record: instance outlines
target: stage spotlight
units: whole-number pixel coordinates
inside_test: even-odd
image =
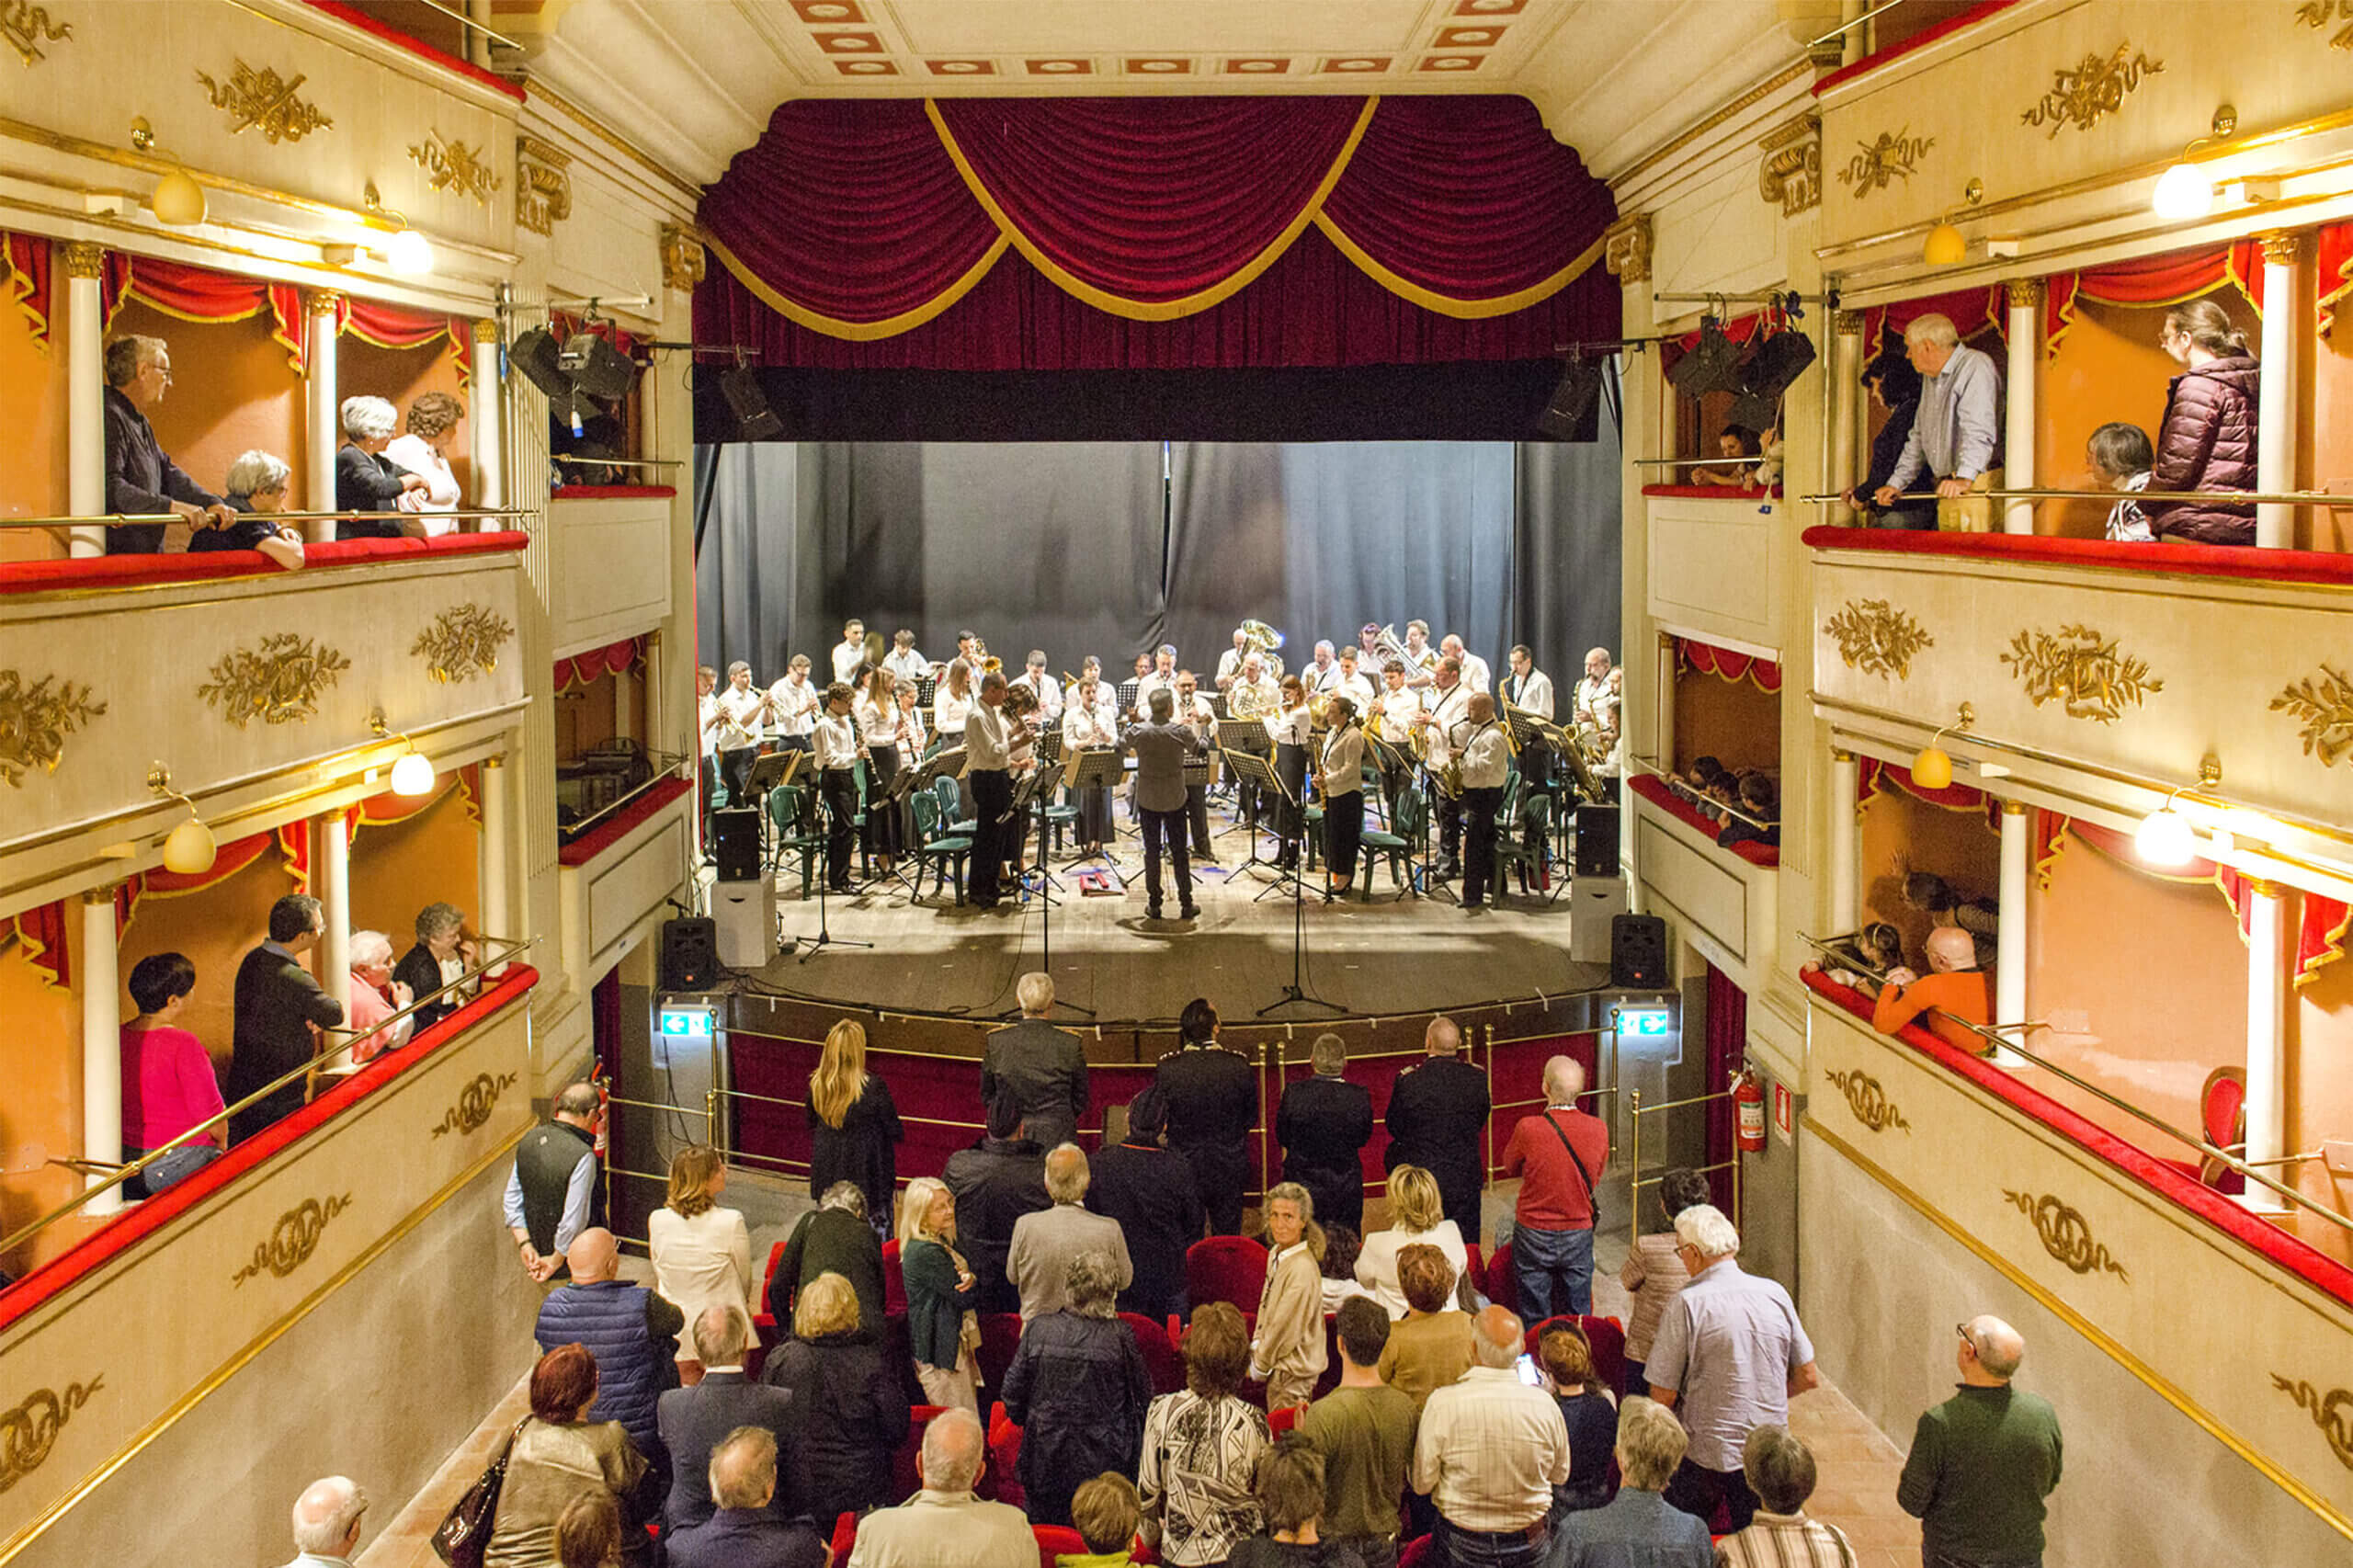
[[[1740,348],[1724,335],[1722,322],[1711,316],[1702,322],[1699,342],[1668,370],[1667,379],[1682,394],[1696,397],[1717,392],[1737,392],[1742,389],[1737,370]]]
[[[1602,365],[1579,357],[1566,361],[1563,375],[1536,421],[1539,429],[1557,439],[1569,442],[1590,443],[1599,440],[1599,408],[1603,381]]]
[[[602,337],[585,331],[573,334],[563,344],[558,357],[558,365],[576,391],[608,403],[622,400],[633,385],[639,370],[635,363]]]
[[[772,408],[760,383],[757,371],[747,366],[739,366],[722,374],[720,387],[737,423],[737,439],[752,440],[766,439],[781,435],[785,426]]]
[[[561,364],[562,349],[551,333],[544,328],[531,328],[518,335],[509,349],[509,362],[554,403],[569,405],[574,384]]]

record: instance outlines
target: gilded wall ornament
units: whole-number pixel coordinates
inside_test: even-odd
[[[259,129],[267,142],[298,142],[312,131],[333,128],[334,120],[313,105],[301,100],[295,94],[307,76],[299,73],[290,81],[282,80],[272,67],[256,72],[241,59],[233,60],[234,70],[226,84],[218,82],[207,72],[195,73],[215,108],[229,111],[231,135],[250,128]]]
[[[1820,198],[1821,143],[1819,118],[1808,113],[1764,138],[1758,145],[1767,153],[1759,176],[1759,192],[1768,202],[1779,204],[1785,217],[1797,215],[1818,205]]]
[[[1625,285],[1646,281],[1652,278],[1652,225],[1649,214],[1636,213],[1620,217],[1604,233],[1604,262],[1607,271]]]
[[[2000,659],[2022,683],[2035,707],[2055,700],[2063,703],[2067,716],[2106,723],[2117,722],[2127,707],[2138,707],[2164,687],[2162,678],[2153,676],[2144,660],[2120,653],[2118,643],[2086,625],[2065,625],[2055,637],[2042,631],[2020,631]]]
[[[2336,1387],[2324,1395],[2309,1381],[2289,1379],[2274,1372],[2270,1378],[2276,1389],[2289,1395],[2300,1409],[2307,1412],[2322,1433],[2336,1459],[2348,1469],[2353,1469],[2353,1391]]]
[[[24,64],[28,67],[46,57],[40,44],[71,40],[71,24],[52,23],[45,6],[31,4],[29,0],[0,0],[0,35],[16,50]]]
[[[453,1132],[462,1135],[471,1134],[487,1122],[501,1095],[517,1081],[517,1074],[512,1071],[494,1077],[486,1072],[479,1074],[461,1088],[457,1104],[449,1108],[440,1123],[430,1129],[430,1136],[436,1138]]]
[[[2091,1238],[2088,1223],[2081,1212],[2050,1194],[2037,1196],[2004,1188],[2004,1197],[2031,1221],[2047,1253],[2076,1274],[2112,1273],[2129,1284],[2129,1273],[2109,1253],[2105,1245]]]
[[[425,142],[408,147],[409,157],[427,173],[429,188],[437,191],[452,188],[485,206],[503,182],[500,177],[482,157],[480,148],[470,148],[461,142],[444,140],[437,130],[431,130]]]
[[[325,1225],[351,1206],[350,1194],[323,1199],[309,1199],[279,1217],[267,1241],[256,1244],[251,1260],[233,1276],[233,1288],[265,1272],[283,1279],[313,1256]]]
[[[256,717],[270,724],[306,721],[316,712],[317,699],[350,665],[341,651],[296,633],[276,633],[264,638],[257,651],[236,646],[212,666],[210,682],[199,686],[197,694],[241,729]]]
[[[1851,187],[1858,200],[1898,179],[1906,180],[1915,172],[1919,162],[1934,145],[1934,138],[1909,138],[1907,127],[1894,133],[1881,132],[1873,142],[1857,143],[1859,150],[1836,174],[1841,184]]]
[[[1856,1071],[1829,1071],[1826,1077],[1845,1096],[1857,1120],[1869,1131],[1879,1132],[1893,1127],[1910,1132],[1912,1127],[1886,1095],[1882,1085],[1876,1078]]]
[[[705,278],[707,263],[705,246],[688,231],[677,225],[663,225],[659,231],[659,244],[665,286],[672,290],[689,292]]]
[[[47,675],[28,687],[17,669],[0,669],[0,780],[20,789],[25,776],[36,766],[53,773],[62,761],[64,739],[70,733],[108,711],[106,703],[90,701],[91,688]]]
[[[2353,678],[2324,662],[2317,673],[2284,688],[2269,702],[2268,711],[2288,711],[2301,722],[2303,755],[2317,756],[2324,767],[2333,767],[2353,751]]]
[[[571,216],[572,194],[568,171],[571,155],[543,139],[521,134],[517,142],[517,220],[522,226],[544,236],[551,233],[554,223]]]
[[[2069,123],[2086,132],[2105,117],[2120,109],[2124,97],[2137,88],[2143,77],[2163,73],[2164,65],[2132,51],[2129,42],[2120,42],[2109,57],[2087,53],[2076,66],[2053,71],[2052,88],[2019,116],[2023,124],[2035,127],[2049,126],[2048,137],[2054,138]]]
[[[2324,29],[2333,22],[2341,21],[2348,23],[2329,39],[2330,47],[2339,50],[2353,50],[2353,0],[2305,0],[2298,6],[2295,15],[2297,21],[2313,29]]]
[[[85,1384],[71,1383],[62,1394],[49,1388],[39,1389],[16,1406],[0,1415],[0,1493],[5,1493],[44,1463],[71,1415],[104,1386],[102,1374]]]
[[[514,634],[514,628],[501,614],[481,606],[469,603],[441,611],[411,646],[411,654],[426,658],[432,679],[442,684],[456,684],[494,672],[498,652]]]
[[[1849,601],[1824,622],[1824,631],[1836,642],[1844,664],[1870,675],[1907,680],[1911,661],[1922,651],[1934,645],[1934,639],[1908,612],[1896,608],[1883,599]]]

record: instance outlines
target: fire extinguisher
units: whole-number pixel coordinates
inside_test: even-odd
[[[600,1161],[608,1157],[610,1117],[609,1108],[611,1083],[603,1062],[600,1059],[592,1066],[591,1080],[597,1094],[597,1107],[593,1142],[594,1153]]]
[[[1753,1072],[1744,1071],[1733,1081],[1731,1095],[1736,1112],[1736,1142],[1739,1152],[1751,1153],[1763,1152],[1767,1145],[1766,1131],[1765,1091]]]

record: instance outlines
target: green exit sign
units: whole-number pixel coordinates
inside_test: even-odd
[[[1618,1030],[1621,1037],[1648,1038],[1664,1038],[1674,1032],[1669,1009],[1663,1007],[1631,1007],[1620,1009],[1618,1015]]]
[[[708,1006],[665,1006],[658,1014],[659,1032],[665,1040],[708,1040],[713,1035],[715,1025],[715,1010]]]

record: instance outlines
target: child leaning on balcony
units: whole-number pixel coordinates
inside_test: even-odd
[[[2087,443],[2086,459],[2096,479],[2111,490],[2134,494],[2147,489],[2154,459],[2152,442],[2145,431],[2131,423],[2106,423],[2094,431]],[[2128,495],[2116,504],[2106,519],[2106,539],[2126,542],[2154,542],[2154,529],[2139,504]]]

